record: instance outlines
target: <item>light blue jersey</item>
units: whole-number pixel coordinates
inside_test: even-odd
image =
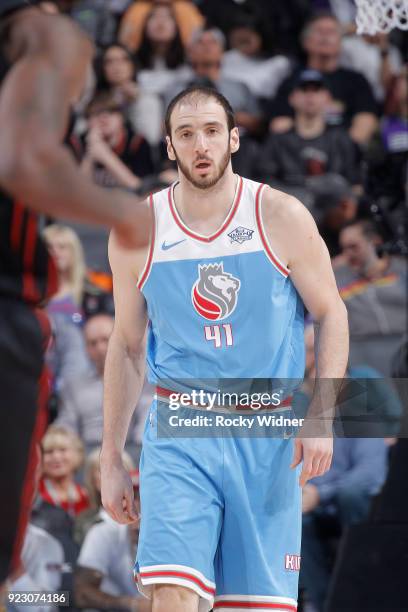
[[[262,185],[239,177],[235,199],[223,226],[212,236],[205,237],[195,233],[185,226],[174,205],[173,194],[174,187],[160,192],[153,197],[156,226],[156,233],[147,265],[139,284],[147,302],[150,324],[148,346],[149,380],[154,383],[165,380],[169,382],[181,379],[254,378],[302,378],[304,371],[304,309],[303,304],[290,278],[289,271],[273,251],[265,234],[260,213]]]
[[[155,217],[155,231],[146,265],[138,284],[146,300],[149,318],[148,363],[150,381],[158,387],[145,427],[140,465],[141,523],[135,574],[140,591],[149,597],[154,584],[172,584],[191,589],[199,595],[199,612],[207,612],[212,608],[218,612],[253,610],[296,611],[301,537],[301,490],[298,483],[300,468],[290,469],[294,446],[292,437],[237,437],[233,435],[198,437],[175,435],[170,421],[165,435],[157,435],[158,410],[169,408],[168,393],[180,389],[181,381],[253,379],[302,379],[304,372],[304,310],[302,302],[290,278],[290,271],[279,259],[267,239],[261,217],[262,184],[238,177],[234,201],[221,228],[211,236],[198,235],[185,226],[175,207],[172,188],[157,193],[151,199]],[[204,412],[198,408],[186,407],[179,410],[180,418],[190,419]],[[286,413],[290,406],[283,404],[276,412]]]

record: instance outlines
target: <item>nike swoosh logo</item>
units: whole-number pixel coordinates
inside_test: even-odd
[[[166,250],[170,249],[183,242],[187,240],[186,239],[182,239],[182,240],[175,242],[167,244],[166,243],[165,241],[163,242],[161,248],[163,249],[161,250]]]

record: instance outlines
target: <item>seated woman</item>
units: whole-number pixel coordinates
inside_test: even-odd
[[[188,80],[190,71],[185,62],[185,51],[182,43],[179,28],[172,7],[162,4],[158,4],[153,6],[146,19],[143,30],[141,43],[136,53],[136,58],[139,68],[138,82],[143,90],[163,96],[168,88],[173,82],[184,78]]]
[[[41,499],[51,505],[62,508],[70,517],[75,517],[88,508],[90,504],[88,494],[85,488],[78,484],[75,480],[75,474],[83,462],[83,445],[78,436],[69,430],[59,426],[51,425],[47,430],[41,442],[42,456],[42,475],[39,486],[39,495]]]
[[[54,224],[45,228],[43,235],[56,263],[58,275],[58,292],[52,298],[47,307],[47,311],[52,321],[54,340],[47,354],[47,360],[54,378],[54,387],[57,392],[67,379],[80,375],[88,370],[89,365],[82,333],[83,312],[81,308],[86,270],[82,245],[75,231],[70,227],[60,224]]]
[[[98,92],[107,92],[111,93],[115,101],[121,105],[127,118],[135,132],[143,135],[150,145],[157,145],[160,140],[162,132],[162,107],[160,99],[156,94],[143,90],[138,86],[137,79],[136,66],[132,55],[126,47],[118,42],[107,47],[102,53],[99,66],[97,70],[98,76],[97,88]]]

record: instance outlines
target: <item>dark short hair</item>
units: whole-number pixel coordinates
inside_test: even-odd
[[[170,122],[172,113],[176,105],[181,101],[185,99],[190,99],[211,98],[221,105],[225,112],[227,120],[228,130],[231,131],[236,126],[234,112],[228,100],[214,88],[198,85],[193,85],[182,91],[172,99],[167,108],[165,118],[165,127],[167,136],[171,136],[171,126]]]
[[[382,238],[381,232],[374,220],[370,218],[357,218],[346,222],[341,228],[340,232],[350,227],[359,227],[361,231],[365,238],[371,240],[378,237]]]
[[[114,112],[123,113],[123,109],[121,105],[117,101],[112,93],[106,91],[102,91],[94,96],[88,104],[86,108],[84,113],[86,118],[88,118],[92,115],[102,112]]]
[[[317,22],[323,19],[330,19],[337,23],[340,29],[340,23],[338,19],[335,14],[327,10],[322,10],[316,12],[307,20],[302,29],[300,37],[302,42],[309,36],[310,30],[314,25]]]

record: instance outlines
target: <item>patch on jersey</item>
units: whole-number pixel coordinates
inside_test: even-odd
[[[293,554],[286,554],[285,557],[285,568],[286,570],[295,571],[299,571],[300,569],[301,556]]]
[[[198,265],[198,271],[199,277],[193,286],[191,294],[192,298],[192,303],[195,309],[203,318],[215,321],[224,319],[230,315],[235,309],[237,302],[237,296],[241,284],[239,280],[223,270],[223,261],[219,264]]]
[[[236,228],[227,235],[231,238],[231,243],[234,242],[238,242],[236,243],[242,244],[244,241],[251,240],[254,232],[254,230],[251,230],[242,226],[239,226]]]

